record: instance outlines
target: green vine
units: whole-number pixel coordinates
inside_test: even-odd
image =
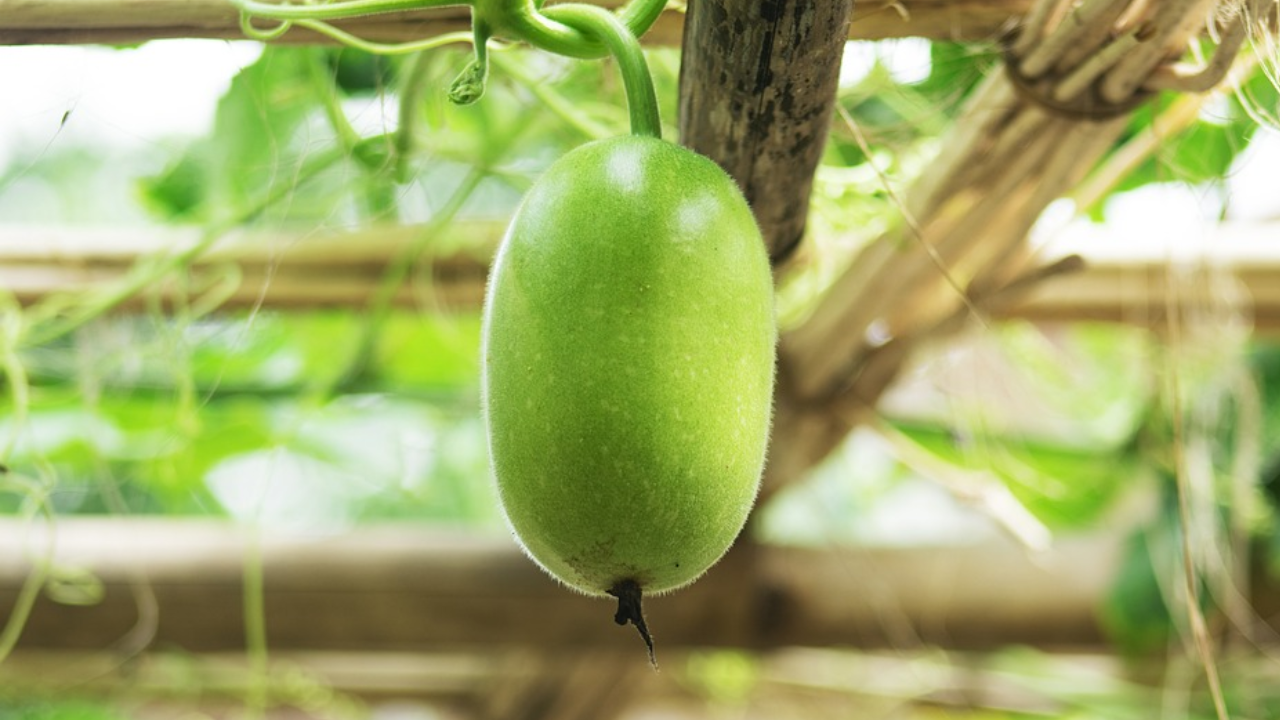
[[[489,67],[487,45],[492,36],[522,41],[543,50],[574,58],[589,59],[611,55],[618,62],[624,81],[633,134],[660,138],[660,126],[652,80],[638,41],[662,13],[666,0],[632,0],[614,14],[597,6],[579,3],[566,3],[545,7],[536,0],[349,0],[315,5],[272,4],[253,0],[229,0],[241,11],[241,27],[248,37],[265,41],[277,40],[295,24],[371,53],[397,53],[418,51],[450,42],[471,41],[476,55],[449,88],[449,99],[458,104],[474,103],[483,95]],[[370,42],[330,25],[329,21],[387,13],[436,8],[448,6],[470,6],[472,15],[472,34],[455,33],[438,38],[399,45],[386,45]],[[261,29],[253,24],[254,17],[278,21],[276,27]]]
[[[332,3],[297,5],[260,2],[256,0],[229,0],[241,13],[241,23],[247,35],[257,38],[262,31],[251,26],[251,17],[279,20],[281,25],[267,32],[281,35],[289,29],[292,22],[313,30],[319,30],[315,23],[381,14],[454,6],[472,6],[473,24],[482,25],[498,34],[526,42],[545,50],[572,57],[587,59],[604,57],[609,51],[604,42],[543,14],[540,3],[533,0],[342,0]],[[652,26],[666,6],[666,0],[633,0],[617,11],[616,16],[633,36],[640,37]]]
[[[590,32],[603,40],[618,63],[623,79],[630,116],[632,134],[660,138],[661,128],[656,96],[651,76],[637,37],[629,32],[623,21],[600,7],[576,3],[559,5],[546,9],[547,16],[567,24]]]

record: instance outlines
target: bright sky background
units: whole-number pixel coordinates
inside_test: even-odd
[[[238,70],[254,61],[261,49],[255,42],[196,41],[166,41],[149,43],[132,51],[90,46],[41,46],[0,48],[0,97],[5,98],[6,110],[0,113],[0,166],[6,165],[20,146],[44,146],[56,141],[91,145],[108,144],[123,148],[151,143],[166,137],[200,135],[210,131],[216,102]],[[67,124],[58,132],[64,113],[69,113]]]

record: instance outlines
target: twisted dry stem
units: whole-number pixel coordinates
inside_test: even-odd
[[[1055,0],[1038,3],[1006,55],[1007,70],[1022,94],[1055,114],[1081,119],[1104,119],[1124,114],[1162,90],[1206,92],[1222,82],[1257,21],[1271,0],[1081,0],[1071,8]],[[1211,60],[1202,67],[1190,70],[1173,64],[1200,30],[1213,22],[1216,15],[1223,26],[1218,47]]]
[[[1265,0],[1251,0],[1248,4],[1239,8],[1231,18],[1220,40],[1212,58],[1204,67],[1196,70],[1188,70],[1179,66],[1159,67],[1145,83],[1146,89],[1200,93],[1207,92],[1222,83],[1249,35],[1251,22],[1261,14]]]
[[[1141,102],[1150,91],[1140,86],[1120,105],[1101,97],[1100,84],[1124,65],[1129,50],[1158,43],[1160,63],[1184,49],[1206,21],[1206,6],[1181,3],[1185,17],[1164,17],[1172,5],[1158,1],[1113,0],[1104,13],[1099,3],[1090,3],[1091,17],[1104,26],[1062,30],[1078,38],[1109,37],[1076,65],[1066,68],[1061,54],[1038,79],[1017,77],[1021,43],[1012,44],[1006,73],[993,73],[976,92],[942,143],[943,154],[903,197],[904,222],[863,248],[802,324],[785,332],[780,343],[778,418],[763,493],[772,493],[829,453],[875,406],[912,351],[922,343],[973,322],[972,304],[986,312],[982,298],[1001,294],[1002,288],[1021,288],[1039,276],[1026,236],[1047,204],[1068,194],[1120,138],[1128,122],[1125,111]],[[1025,25],[1026,48],[1057,31],[1070,15],[1057,0],[1046,0],[1035,7],[1042,19]],[[943,259],[948,279],[944,279],[926,249]],[[1063,107],[1053,92],[1070,95],[1079,95]],[[1088,187],[1098,187],[1097,175]]]
[[[1023,75],[1030,78],[1037,78],[1049,71],[1068,50],[1077,44],[1087,35],[1094,34],[1099,27],[1106,27],[1105,19],[1114,16],[1113,8],[1118,7],[1113,0],[1085,0],[1081,4],[1067,15],[1050,34],[1026,52],[1020,63],[1020,70]]]

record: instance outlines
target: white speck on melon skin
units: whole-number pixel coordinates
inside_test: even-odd
[[[643,157],[639,151],[629,149],[611,154],[607,166],[607,179],[615,187],[623,193],[629,195],[638,193],[641,189],[644,181]]]

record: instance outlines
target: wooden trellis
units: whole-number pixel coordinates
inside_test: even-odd
[[[780,273],[805,259],[801,241],[809,180],[830,123],[839,52],[846,38],[921,37],[1005,41],[1007,68],[993,73],[971,98],[930,172],[903,194],[904,214],[893,230],[861,252],[807,321],[781,338],[781,379],[766,493],[803,475],[866,417],[920,345],[964,328],[976,317],[1128,319],[1158,326],[1171,282],[1167,265],[1151,259],[1123,264],[1037,257],[1026,244],[1027,232],[1046,206],[1092,176],[1104,187],[1113,170],[1098,163],[1115,144],[1131,110],[1157,88],[1208,90],[1225,77],[1245,30],[1266,28],[1275,3],[1248,2],[1249,25],[1222,11],[1244,5],[1203,0],[1131,3],[1126,0],[928,0],[857,4],[746,0],[696,0],[687,11],[668,11],[648,41],[685,47],[681,135],[731,170],[752,196]],[[404,652],[432,648],[504,658],[503,693],[479,681],[466,699],[475,717],[607,717],[621,713],[647,667],[616,651],[635,642],[606,623],[581,622],[604,607],[558,589],[509,546],[395,530],[347,537],[339,545],[264,544],[269,641],[291,650]],[[1010,545],[982,546],[945,555],[810,553],[742,545],[705,580],[651,611],[661,647],[724,646],[768,649],[789,645],[901,645],[881,613],[890,602],[914,640],[960,647],[1012,641],[1054,645],[1098,642],[1093,608],[1117,556],[1112,544],[1059,547],[1061,566],[1047,574]],[[99,573],[107,594],[93,607],[38,604],[23,641],[26,651],[100,650],[144,627],[143,640],[211,652],[240,648],[243,538],[225,528],[67,523],[62,551]],[[378,241],[309,247],[304,257],[269,244],[251,252],[231,238],[191,268],[212,287],[224,282],[232,305],[266,301],[288,307],[365,299],[411,228],[378,232]],[[167,37],[238,37],[235,12],[217,0],[0,0],[0,44],[130,42]],[[104,252],[86,235],[78,239],[26,230],[0,233],[0,276],[22,300],[121,275],[140,252],[174,242],[169,235]],[[424,263],[430,296],[446,307],[475,307],[483,281],[484,258],[458,256]],[[372,39],[395,42],[464,28],[466,15],[445,11],[355,20],[343,27]],[[1250,307],[1262,327],[1280,324],[1275,253],[1261,252],[1226,275],[1255,297]],[[1222,54],[1193,71],[1171,69],[1190,41],[1211,29],[1223,37]],[[0,614],[12,606],[30,567],[22,557],[0,557]],[[1135,272],[1147,283],[1141,312],[1127,296],[1097,299]],[[970,581],[930,592],[940,562]],[[1190,95],[1171,115],[1190,123],[1198,101]],[[707,83],[709,67],[750,82]],[[420,306],[425,299],[406,288],[397,301]],[[20,529],[5,527],[0,541],[14,546]],[[284,42],[315,42],[303,32],[290,32]],[[705,110],[717,106],[744,109],[729,116]],[[710,12],[743,22],[711,23]],[[1272,591],[1262,588],[1255,600],[1265,606]],[[886,595],[867,597],[877,582]],[[983,575],[990,566],[1009,576]]]
[[[164,38],[243,38],[236,12],[227,2],[213,0],[0,0],[0,45],[49,44],[132,43]],[[1032,0],[867,0],[854,3],[850,38],[874,40],[901,37],[923,37],[947,40],[990,40],[998,37],[1032,6]],[[465,8],[445,8],[436,10],[369,17],[338,23],[345,30],[376,41],[400,43],[469,28],[469,14]],[[683,34],[684,13],[675,2],[643,40],[654,45],[680,45]],[[296,28],[281,38],[286,42],[332,42],[327,38]],[[592,0],[593,4],[609,7],[621,6],[623,0]],[[789,2],[762,2],[760,6],[788,7]]]
[[[1280,236],[1280,223],[1225,223],[1212,232],[1212,257],[1194,256],[1174,264],[1159,247],[1127,247],[1123,240],[1097,229],[1074,257],[1051,255],[1046,260],[1058,271],[988,309],[993,319],[1039,322],[1100,321],[1160,329],[1172,291],[1189,303],[1219,287],[1239,301],[1236,309],[1251,321],[1254,333],[1270,336],[1280,332],[1280,251],[1269,241]],[[388,265],[407,251],[428,228],[409,224],[321,234],[230,233],[186,267],[181,281],[152,284],[143,295],[118,306],[124,312],[181,299],[185,304],[209,296],[224,310],[260,308],[283,310],[366,307],[379,292]],[[186,249],[200,240],[200,232],[176,230],[132,230],[25,226],[0,229],[0,284],[22,305],[97,288],[106,291],[122,283],[139,261]],[[444,230],[436,246],[455,247],[463,237],[469,250],[422,257],[413,281],[399,288],[392,299],[397,307],[461,313],[478,313],[483,299],[489,258],[506,227],[501,222],[461,221]],[[1202,276],[1207,282],[1188,282]]]

